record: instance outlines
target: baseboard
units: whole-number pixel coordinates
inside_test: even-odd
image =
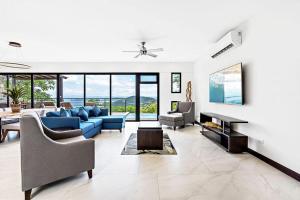
[[[300,174],[284,166],[269,158],[253,150],[248,148],[248,153],[249,153],[254,156],[270,165],[282,172],[295,179],[298,181],[300,181]]]

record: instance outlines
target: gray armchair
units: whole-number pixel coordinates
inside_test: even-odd
[[[168,114],[166,115],[160,115],[159,118],[160,124],[165,125],[172,126],[174,130],[176,130],[176,126],[183,126],[190,123],[194,125],[195,121],[195,103],[193,102],[178,102],[175,110],[173,111],[168,112]]]
[[[32,188],[38,187],[61,179],[75,175],[82,172],[87,171],[89,178],[92,178],[92,169],[94,169],[95,163],[95,145],[94,140],[90,139],[86,140],[82,135],[81,130],[74,130],[59,132],[49,129],[42,124],[37,114],[35,113],[24,113],[20,121],[21,135],[20,144],[21,142],[21,164],[22,186],[22,191],[25,191],[25,200],[30,199],[31,197],[31,192]]]
[[[184,120],[184,124],[192,123],[194,126],[195,120],[195,102],[178,102],[177,107],[177,111],[178,113],[182,113]]]

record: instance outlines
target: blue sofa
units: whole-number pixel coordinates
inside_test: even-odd
[[[42,117],[41,119],[45,126],[46,126],[51,129],[57,130],[58,129],[62,130],[63,129],[81,129],[85,138],[90,138],[96,135],[105,129],[108,130],[116,129],[121,131],[122,133],[122,128],[126,127],[125,126],[125,120],[126,116],[121,115],[117,115],[109,116],[108,113],[108,109],[101,109],[101,115],[96,117],[89,117],[87,121],[82,121],[79,117],[75,116],[67,117],[61,117],[59,112],[51,112],[51,114],[46,113],[46,117]]]

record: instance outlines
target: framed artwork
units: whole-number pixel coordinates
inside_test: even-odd
[[[181,93],[181,73],[177,72],[176,73],[174,72],[172,73],[171,74],[171,93]]]
[[[177,107],[177,105],[179,101],[171,101],[171,111],[175,111]]]

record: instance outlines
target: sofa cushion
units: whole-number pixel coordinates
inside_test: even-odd
[[[181,113],[172,113],[174,114],[169,114],[161,115],[159,116],[159,120],[170,121],[174,121],[172,122],[179,121],[183,121],[183,117]]]
[[[90,112],[91,112],[91,116],[92,116],[96,117],[101,115],[101,109],[95,105]]]
[[[60,111],[60,116],[63,117],[70,117],[71,115],[71,113],[63,108],[61,108]]]
[[[79,116],[81,120],[86,121],[88,121],[88,114],[86,110],[84,108],[80,108],[79,111],[78,116]]]
[[[93,123],[95,127],[100,126],[102,124],[103,120],[100,118],[89,118],[88,121],[85,122],[88,122]]]
[[[103,119],[103,123],[123,123],[124,121],[124,117],[120,116],[101,116],[101,119]]]
[[[83,132],[84,133],[85,133],[93,129],[94,129],[95,125],[94,127],[94,123],[90,122],[81,122],[80,124],[80,128]]]
[[[47,112],[46,115],[46,117],[60,117],[60,112],[57,111],[57,112],[50,111],[52,112]]]

